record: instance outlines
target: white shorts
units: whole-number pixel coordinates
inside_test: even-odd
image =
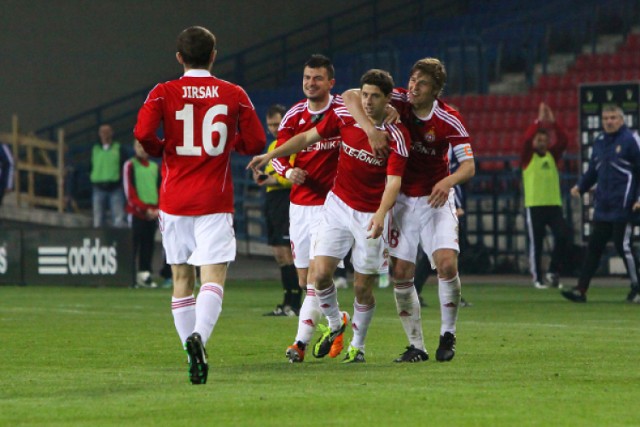
[[[386,232],[386,220],[385,224],[385,231],[378,239],[368,239],[370,232],[366,230],[374,213],[366,213],[354,210],[347,205],[337,196],[330,191],[325,202],[325,208],[317,235],[315,250],[315,256],[329,256],[342,260],[352,248],[352,263],[355,271],[362,274],[378,274],[386,271],[387,263],[386,256],[386,246],[382,237]]]
[[[400,193],[392,210],[388,236],[389,252],[392,257],[415,263],[419,243],[424,251],[429,257],[433,269],[436,267],[433,258],[433,252],[440,249],[452,249],[459,252],[458,233],[458,221],[454,199],[454,190],[451,189],[446,204],[439,208],[432,208],[428,203],[428,196],[420,197],[410,197]]]
[[[167,264],[182,264],[186,263],[197,266],[227,263],[235,260],[236,252],[236,246],[235,233],[233,227],[233,214],[225,213],[196,216],[180,216],[170,214],[160,211],[159,222]]]
[[[308,268],[310,260],[314,258],[314,249],[316,237],[318,229],[324,208],[323,205],[305,206],[291,203],[289,209],[289,219],[290,223],[289,230],[290,240],[293,257],[296,268]]]

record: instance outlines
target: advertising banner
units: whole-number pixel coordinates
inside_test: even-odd
[[[22,230],[23,278],[24,284],[51,285],[124,286],[130,286],[134,281],[134,269],[131,231],[127,229],[40,229],[40,230]]]
[[[21,232],[18,230],[12,230],[0,229],[0,284],[10,284],[15,285],[22,284],[21,247]]]

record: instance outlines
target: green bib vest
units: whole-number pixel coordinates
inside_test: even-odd
[[[562,206],[560,187],[559,175],[555,160],[549,151],[543,156],[534,153],[530,162],[523,171],[523,178],[525,202],[525,207],[546,206]]]
[[[120,160],[120,143],[114,141],[107,150],[104,150],[101,144],[97,144],[93,146],[92,155],[92,168],[90,176],[90,181],[93,183],[114,183],[120,181],[120,169],[121,165]]]
[[[154,162],[149,161],[148,165],[144,166],[137,158],[132,159],[132,160],[136,190],[139,198],[143,202],[147,204],[154,205],[158,205],[158,191],[157,187],[158,175],[158,165]]]

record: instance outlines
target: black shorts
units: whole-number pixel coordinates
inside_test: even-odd
[[[288,190],[277,190],[266,193],[265,206],[265,212],[268,243],[271,246],[290,246],[289,229],[289,219],[290,191]]]

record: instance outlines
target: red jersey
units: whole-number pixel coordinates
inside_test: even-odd
[[[233,213],[233,187],[230,166],[230,154],[232,149],[246,155],[259,154],[266,146],[266,137],[260,121],[248,96],[241,87],[214,77],[206,70],[189,70],[180,79],[158,84],[152,89],[139,112],[134,134],[150,156],[162,156],[162,182],[160,190],[160,209],[168,214],[193,216],[217,213]],[[161,121],[163,123],[164,139],[159,139],[156,133]]]
[[[448,152],[450,144],[460,162],[472,157],[470,146],[470,139],[459,112],[439,100],[435,100],[431,113],[426,117],[422,118],[416,116],[408,99],[406,88],[395,88],[392,97],[392,104],[398,111],[402,121],[408,129],[411,136],[411,152],[403,178],[401,191],[411,197],[418,197],[430,195],[433,187],[437,182],[449,175]]]
[[[284,176],[287,170],[293,167],[297,167],[308,172],[303,185],[293,185],[290,194],[290,201],[298,205],[309,206],[320,205],[324,203],[327,194],[332,187],[336,171],[341,140],[340,135],[336,135],[322,140],[297,153],[293,165],[289,164],[289,157],[273,159],[272,164],[277,173]],[[301,101],[294,105],[284,116],[278,131],[276,146],[280,146],[296,135],[311,129],[334,115],[335,108],[345,107],[341,96],[331,96],[329,102],[325,108],[319,111],[313,111],[309,110],[308,100]]]
[[[335,181],[332,190],[340,199],[353,209],[362,212],[375,212],[379,207],[385,188],[387,175],[403,176],[409,153],[409,145],[410,137],[406,128],[401,124],[384,125],[378,129],[385,131],[390,135],[389,145],[391,152],[387,159],[374,156],[366,134],[355,121],[345,107],[336,110],[336,114],[328,117],[315,128],[321,136],[325,138],[341,134],[342,142]]]

